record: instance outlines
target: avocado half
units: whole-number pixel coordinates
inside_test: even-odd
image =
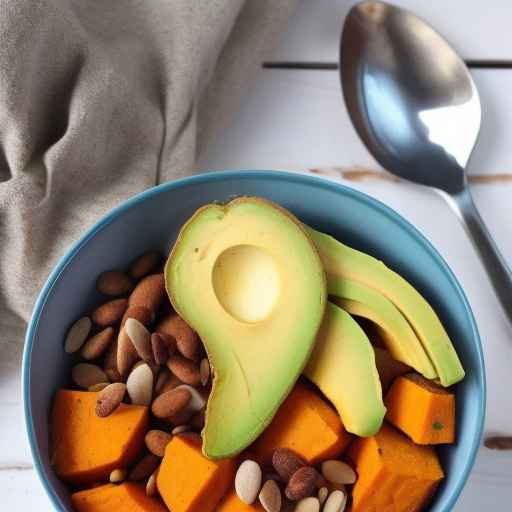
[[[239,453],[256,439],[269,423],[301,373],[310,355],[325,311],[327,296],[325,275],[320,258],[311,240],[299,221],[287,211],[264,199],[253,197],[241,197],[224,205],[212,204],[200,208],[182,228],[165,267],[166,289],[174,308],[200,336],[206,348],[213,373],[213,388],[207,405],[205,426],[202,433],[204,454],[211,459],[225,458]]]

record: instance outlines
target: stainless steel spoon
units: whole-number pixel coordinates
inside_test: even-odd
[[[508,319],[512,324],[512,274],[495,244],[475,206],[467,184],[465,169],[477,139],[481,121],[481,110],[478,92],[465,64],[445,40],[427,24],[409,12],[382,2],[370,0],[358,4],[351,9],[345,21],[340,48],[340,68],[343,93],[349,114],[358,133],[370,152],[386,170],[405,179],[437,189],[447,199],[471,238],[492,283]]]

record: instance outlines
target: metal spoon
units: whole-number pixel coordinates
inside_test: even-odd
[[[370,152],[386,170],[405,179],[434,188],[442,193],[458,216],[473,242],[507,316],[512,324],[512,274],[495,244],[475,206],[467,184],[465,169],[477,139],[480,128],[481,110],[478,92],[465,64],[444,39],[427,24],[409,12],[382,2],[369,0],[358,4],[351,9],[345,21],[340,48],[340,68],[343,93],[349,114],[358,133]]]

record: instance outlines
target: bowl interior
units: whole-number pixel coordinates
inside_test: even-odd
[[[37,302],[28,332],[23,364],[25,410],[28,433],[36,467],[54,505],[61,510],[70,510],[68,494],[51,469],[48,453],[48,414],[54,390],[68,382],[69,370],[74,360],[63,353],[63,342],[67,329],[72,322],[99,303],[100,298],[95,289],[95,280],[99,273],[108,269],[125,268],[135,256],[150,248],[169,250],[183,222],[200,206],[209,202],[226,200],[235,195],[259,195],[274,201],[289,209],[303,221],[320,230],[333,235],[346,243],[380,258],[404,276],[421,291],[437,312],[456,346],[466,372],[466,379],[456,387],[457,401],[457,444],[440,450],[446,477],[429,510],[439,512],[451,509],[466,480],[479,444],[484,416],[485,386],[482,352],[475,323],[465,296],[453,275],[436,251],[417,231],[397,214],[380,203],[358,192],[320,179],[296,174],[261,171],[257,172],[232,172],[208,174],[160,186],[137,196],[112,212],[89,231],[62,259],[48,280]]]

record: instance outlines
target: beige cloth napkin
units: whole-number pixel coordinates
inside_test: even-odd
[[[155,184],[190,174],[200,147],[211,140],[238,103],[242,93],[292,11],[296,0],[0,0],[0,350],[0,377],[18,366],[23,335],[37,294],[53,265],[71,244],[103,214],[127,198]]]

